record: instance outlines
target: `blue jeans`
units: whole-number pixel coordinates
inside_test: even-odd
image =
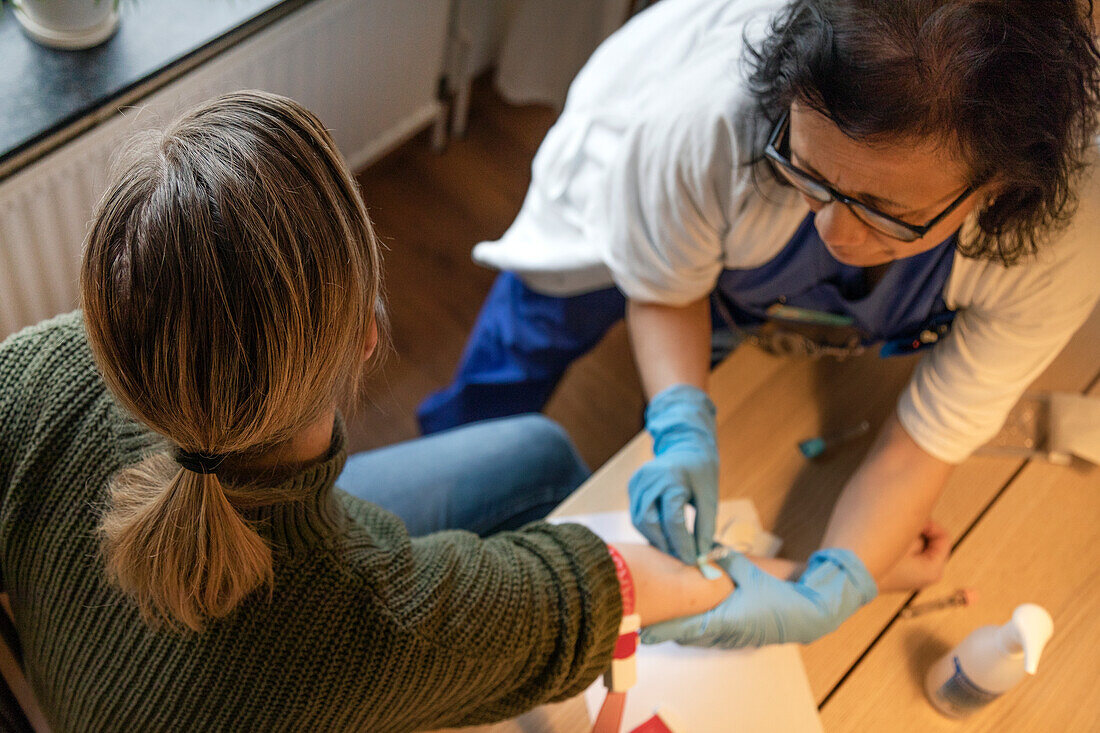
[[[514,528],[543,517],[588,478],[589,472],[563,428],[542,415],[523,415],[480,422],[421,438],[350,456],[336,483],[342,490],[393,512],[404,521],[411,535],[417,536],[447,529],[464,529],[483,535]]]

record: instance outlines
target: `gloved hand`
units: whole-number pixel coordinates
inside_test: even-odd
[[[652,644],[673,640],[685,645],[729,649],[790,642],[808,643],[832,631],[861,606],[874,598],[877,592],[874,581],[856,554],[844,549],[824,549],[812,555],[803,574],[797,582],[781,581],[756,568],[743,554],[732,552],[716,560],[736,583],[736,589],[719,605],[705,613],[661,623],[642,629],[641,642]]]
[[[684,562],[694,565],[698,555],[706,554],[712,547],[716,521],[718,464],[715,421],[716,408],[704,391],[681,383],[665,389],[651,400],[646,410],[646,427],[653,437],[655,458],[641,467],[631,478],[628,485],[632,521],[639,531],[660,551],[674,555]],[[690,502],[696,509],[694,539],[686,527],[684,508]]]

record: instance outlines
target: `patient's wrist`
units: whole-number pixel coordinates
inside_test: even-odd
[[[684,564],[674,557],[664,554],[650,546],[635,544],[616,544],[616,548],[629,566],[634,584],[636,604],[636,612],[640,617],[642,626],[646,626],[679,617],[694,615],[712,609],[723,601],[734,589],[733,582],[724,574],[716,580],[708,580],[703,577],[697,566]]]

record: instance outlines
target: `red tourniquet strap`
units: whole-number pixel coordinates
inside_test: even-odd
[[[623,617],[630,615],[635,612],[635,590],[632,575],[624,559],[614,546],[608,545],[608,549],[616,568],[616,573],[619,581],[622,598],[623,608]]]
[[[628,566],[614,546],[608,545],[608,550],[615,565],[621,591],[624,620],[620,627],[620,635],[615,645],[611,671],[604,677],[608,688],[607,694],[591,733],[619,733],[625,706],[625,688],[633,685],[634,661],[638,638],[637,618],[634,614],[636,602],[633,579]],[[611,681],[618,669],[619,681],[616,685]],[[624,686],[622,680],[624,676],[629,680]]]

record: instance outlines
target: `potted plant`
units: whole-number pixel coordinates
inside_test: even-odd
[[[29,37],[37,42],[50,47],[65,49],[85,49],[106,41],[115,31],[119,23],[118,0],[12,0],[15,16]]]

